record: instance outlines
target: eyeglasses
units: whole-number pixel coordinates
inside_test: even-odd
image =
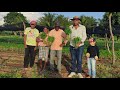
[[[32,25],[36,25],[34,24],[29,24]]]

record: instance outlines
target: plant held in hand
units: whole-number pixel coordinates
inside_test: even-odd
[[[73,40],[73,42],[75,46],[75,48],[78,48],[79,47],[78,44],[79,43],[81,42],[81,38],[79,37],[75,37]]]

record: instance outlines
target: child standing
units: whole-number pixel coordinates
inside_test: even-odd
[[[98,60],[99,56],[99,49],[97,45],[96,46],[96,42],[95,38],[90,38],[89,40],[89,44],[90,44],[87,49],[87,53],[86,54],[88,66],[88,71],[89,77],[95,78],[96,76],[96,60]]]

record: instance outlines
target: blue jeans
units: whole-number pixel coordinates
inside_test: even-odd
[[[83,54],[84,46],[81,46],[77,48],[77,49],[71,46],[70,47],[71,59],[72,59],[71,64],[72,64],[71,69],[72,72],[75,72],[76,67],[77,69],[77,73],[81,73],[82,71],[82,58]]]
[[[88,73],[91,77],[92,75],[92,78],[95,78],[96,76],[96,60],[93,58],[88,58],[87,62],[88,64]]]

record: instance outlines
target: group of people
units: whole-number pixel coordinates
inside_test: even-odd
[[[61,74],[61,70],[62,52],[63,46],[65,46],[66,45],[68,41],[66,38],[67,36],[65,32],[60,27],[60,23],[58,22],[55,23],[54,29],[50,30],[46,27],[44,27],[43,32],[46,33],[47,36],[44,41],[43,39],[39,38],[40,33],[39,32],[35,27],[37,23],[36,21],[31,21],[30,24],[31,27],[25,29],[24,32],[24,44],[25,48],[24,65],[24,71],[28,70],[29,69],[31,70],[34,65],[35,57],[35,52],[37,45],[39,48],[39,59],[41,70],[44,70],[47,62],[48,62],[49,49],[50,51],[50,70],[55,71],[54,60],[55,55],[57,55],[58,60],[57,61],[57,69],[60,74]],[[73,19],[70,19],[73,21],[73,25],[70,25],[69,27],[71,31],[70,38],[70,46],[71,64],[71,72],[68,76],[68,77],[72,77],[77,74],[80,78],[84,78],[83,77],[81,73],[82,73],[82,58],[84,50],[84,43],[87,37],[86,31],[86,27],[85,26],[80,24],[80,18],[77,16],[73,17]],[[88,77],[96,78],[96,69],[95,64],[96,66],[96,60],[98,60],[99,56],[99,50],[96,44],[96,42],[94,38],[90,38],[89,41],[90,44],[87,49],[86,55],[88,63],[88,68],[89,72],[88,73]],[[53,42],[50,46],[43,42],[47,42],[48,35],[49,36],[55,37]],[[77,49],[73,42],[74,37],[80,37],[81,39],[81,41],[77,43]],[[42,61],[45,61],[44,66],[42,66]],[[28,69],[28,65],[30,64],[30,66]]]

